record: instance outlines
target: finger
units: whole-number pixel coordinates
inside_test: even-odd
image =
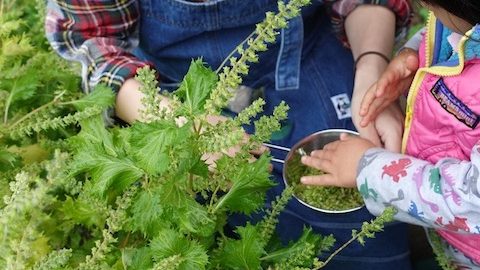
[[[381,97],[389,93],[389,89],[393,87],[393,85],[397,83],[400,78],[401,71],[398,71],[397,68],[393,67],[394,68],[389,68],[385,71],[377,82],[376,97]]]
[[[326,151],[324,150],[315,150],[311,152],[310,155],[312,157],[321,158],[323,154]]]
[[[323,147],[323,150],[334,151],[338,146],[340,142],[341,141],[336,140],[338,141],[334,141],[327,144]]]
[[[223,155],[219,152],[214,152],[216,153],[206,153],[202,155],[201,160],[203,160],[208,166],[209,171],[214,171],[216,167],[216,161]]]
[[[376,99],[372,105],[370,110],[368,114],[363,117],[360,123],[361,127],[365,127],[370,123],[375,120],[378,115],[389,105],[389,104],[390,103],[383,98],[379,99]]]
[[[418,55],[412,55],[414,54],[410,55],[409,55],[405,61],[405,64],[407,68],[410,72],[407,76],[416,71],[419,67],[419,62]]]
[[[323,149],[321,150],[315,150],[310,153],[310,157],[316,158],[319,159],[329,159],[329,161],[334,153],[334,150],[328,149]]]
[[[241,147],[237,145],[235,146],[234,146],[222,151],[222,153],[223,153],[229,156],[230,157],[235,157],[237,153],[241,150]]]
[[[254,149],[250,150],[250,154],[251,154],[258,157],[259,156],[269,151],[269,148],[263,145],[260,145],[260,146]]]
[[[301,183],[307,185],[326,186],[335,186],[336,181],[332,174],[324,174],[323,175],[311,176],[305,176],[301,177]]]
[[[371,105],[375,99],[376,95],[376,91],[370,89],[373,89],[371,88],[365,93],[365,94],[363,97],[361,102],[359,115],[362,116],[366,115],[367,114],[369,110]],[[371,87],[374,87],[375,87],[376,83],[374,86]]]
[[[392,80],[389,75],[385,75],[385,76],[381,78],[377,81],[375,95],[376,98],[380,98],[381,97],[385,94],[386,90],[391,82]]]
[[[341,133],[339,137],[340,139],[340,141],[346,141],[350,139],[354,138],[354,136],[350,134],[346,133]]]
[[[333,166],[330,160],[328,159],[322,158],[318,158],[306,156],[302,156],[301,161],[303,164],[321,171],[324,172],[331,172],[333,168]]]

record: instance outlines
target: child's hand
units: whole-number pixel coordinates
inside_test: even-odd
[[[415,73],[419,66],[418,55],[416,51],[406,48],[397,56],[393,59],[378,81],[369,88],[365,94],[361,103],[359,115],[364,118],[359,122],[362,127],[366,126],[377,117],[377,115],[393,102],[397,100],[410,86],[413,80]]]
[[[356,177],[358,164],[365,151],[376,146],[373,143],[365,139],[359,137],[349,136],[346,134],[342,134],[339,141],[336,141],[326,145],[322,150],[318,150],[311,152],[310,156],[302,156],[302,163],[308,166],[315,168],[324,172],[326,174],[314,176],[305,176],[301,178],[301,183],[309,185],[336,186],[343,187],[356,187]]]

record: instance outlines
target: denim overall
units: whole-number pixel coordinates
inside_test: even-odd
[[[350,116],[349,102],[353,85],[352,58],[351,52],[343,47],[334,35],[328,18],[320,0],[315,2],[304,9],[301,17],[293,19],[286,30],[281,31],[276,44],[269,46],[269,50],[261,54],[259,64],[252,65],[249,75],[245,78],[243,84],[253,89],[263,88],[263,97],[266,101],[265,113],[270,114],[275,106],[283,100],[290,106],[289,120],[285,121],[282,131],[275,135],[271,143],[291,148],[300,139],[313,132],[329,128],[339,128],[354,129]],[[277,0],[213,0],[202,2],[192,2],[184,0],[149,0],[139,1],[141,15],[139,48],[135,52],[138,57],[153,62],[161,77],[162,83],[161,87],[166,89],[177,84],[184,76],[192,59],[201,57],[215,70],[227,55],[254,30],[255,24],[263,19],[266,11],[276,11]],[[384,232],[378,233],[375,239],[368,239],[364,247],[355,242],[338,255],[325,269],[409,270],[410,266],[406,228],[405,224],[395,223],[386,227]],[[304,226],[312,226],[316,232],[323,234],[334,234],[337,246],[347,241],[351,236],[351,230],[360,228],[363,221],[368,221],[373,218],[365,208],[355,212],[346,214],[326,214],[317,212],[304,206],[293,198],[281,216],[277,231],[283,242],[298,238]],[[268,193],[270,201],[284,189],[282,177],[282,164],[274,164],[273,176],[279,184]],[[272,156],[282,159],[286,157],[286,153],[272,150]],[[239,224],[241,217],[232,219],[232,224]]]

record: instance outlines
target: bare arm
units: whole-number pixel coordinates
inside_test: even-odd
[[[361,53],[369,51],[376,51],[390,57],[392,53],[394,40],[395,26],[395,17],[394,13],[385,7],[373,5],[362,5],[353,10],[347,18],[345,24],[345,28],[352,51],[353,57],[356,60]],[[380,76],[387,66],[388,63],[382,58],[374,54],[370,54],[362,57],[357,64],[355,78],[352,106],[353,119],[355,123],[358,121],[358,114],[361,100],[366,91]]]
[[[371,141],[378,146],[383,146],[392,151],[399,151],[400,149],[403,130],[403,115],[397,103],[393,104],[386,109],[374,122],[363,128],[360,124],[361,119],[359,115],[361,102],[366,92],[380,77],[388,65],[387,61],[380,56],[375,54],[366,54],[357,61],[356,66],[355,79],[352,100],[352,119],[361,136]],[[353,10],[347,18],[345,24],[345,28],[354,59],[356,59],[363,53],[369,51],[374,51],[390,57],[392,53],[395,36],[395,17],[394,13],[385,7],[373,5],[362,5]]]

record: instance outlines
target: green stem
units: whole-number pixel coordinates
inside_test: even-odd
[[[5,106],[4,117],[3,122],[6,126],[6,124],[8,120],[8,114],[10,105],[13,99],[13,98],[15,91],[16,86],[16,82],[15,82],[12,88],[12,90],[9,95],[5,104]]]
[[[129,240],[129,239],[131,232],[129,231],[126,237],[122,243],[121,244],[119,248],[122,249],[124,249],[126,246]]]
[[[23,242],[25,241],[25,238],[30,226],[32,226],[32,217],[30,217],[26,227],[23,230],[22,236],[20,242],[16,247],[17,249],[15,250],[17,254],[16,253],[16,258],[15,260],[13,269],[17,269],[17,266],[20,260],[21,252],[20,248],[23,246]]]
[[[232,190],[230,190],[226,195],[222,197],[215,207],[213,211],[213,213],[217,212],[225,202],[231,195],[232,194]]]
[[[269,260],[276,257],[281,256],[284,254],[287,254],[293,252],[290,250],[281,250],[283,251],[279,251],[273,252],[267,255],[260,258],[261,261],[264,261]]]
[[[356,235],[357,236],[351,238],[350,240],[345,243],[329,256],[320,266],[312,269],[313,270],[317,270],[326,266],[333,258],[335,256],[344,249],[350,244],[358,238],[364,232],[360,232],[360,233]]]
[[[214,191],[210,199],[209,208],[210,210],[213,206],[213,204],[217,197],[216,197],[218,192],[220,188],[220,185],[218,185]]]
[[[196,195],[194,191],[193,190],[193,174],[191,173],[189,173],[189,177],[187,183],[187,191],[191,196],[195,198]]]
[[[24,116],[15,122],[10,126],[9,125],[9,129],[11,129],[23,121],[27,119],[33,115],[34,114],[48,107],[53,104],[55,104],[58,100],[65,92],[66,91],[63,91],[56,96],[55,96],[53,100],[35,109]]]
[[[193,124],[192,124],[194,132],[197,136],[199,136],[202,128],[202,121],[199,122],[198,126],[197,128],[197,123],[196,125],[195,121],[192,121]]]

